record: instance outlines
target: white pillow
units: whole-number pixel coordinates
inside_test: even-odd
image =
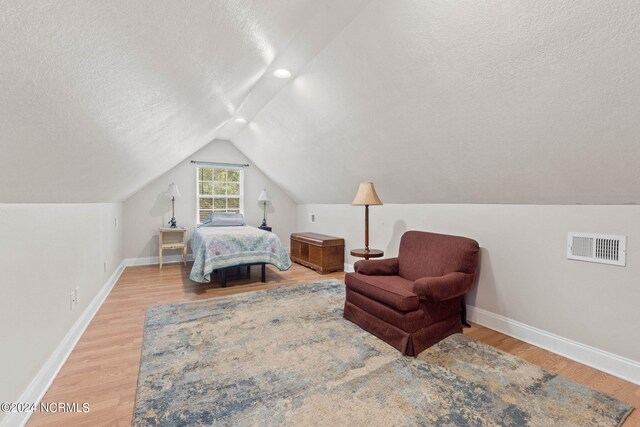
[[[211,213],[203,223],[202,226],[212,227],[227,226],[242,226],[246,225],[244,219],[243,214],[237,213]]]

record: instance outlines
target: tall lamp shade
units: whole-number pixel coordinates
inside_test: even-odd
[[[362,182],[359,186],[358,190],[354,199],[351,205],[358,206],[365,206],[365,258],[368,259],[369,247],[369,205],[381,205],[383,204],[377,194],[373,182]]]
[[[263,189],[258,198],[258,202],[259,201],[263,202],[263,221],[261,225],[261,227],[267,227],[266,218],[266,204],[272,199],[266,190],[267,189]]]
[[[172,217],[170,221],[169,222],[171,228],[176,228],[177,226],[175,216],[175,198],[177,197],[181,197],[181,194],[178,188],[177,184],[172,182],[169,186],[168,193],[167,191],[167,196],[171,197],[172,203]]]
[[[178,184],[172,183],[169,186],[169,195],[172,197],[181,197],[181,194],[177,185]]]

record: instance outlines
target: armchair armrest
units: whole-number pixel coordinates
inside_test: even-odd
[[[461,296],[468,292],[473,285],[474,275],[460,272],[452,272],[443,276],[435,277],[424,277],[415,281],[413,287],[413,292],[417,294],[421,298],[433,301],[442,301]]]
[[[397,275],[399,270],[397,258],[386,258],[388,259],[372,260],[361,260],[356,262],[354,266],[355,272],[366,275],[374,276],[393,275]]]

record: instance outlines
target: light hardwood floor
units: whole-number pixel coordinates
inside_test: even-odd
[[[344,273],[322,275],[296,264],[288,272],[280,272],[272,268],[267,269],[267,283],[259,282],[259,267],[253,267],[250,279],[242,268],[239,279],[230,281],[228,287],[224,289],[215,284],[203,285],[192,282],[187,278],[191,265],[171,264],[160,269],[156,266],[128,267],[78,343],[44,398],[44,402],[89,402],[90,412],[83,414],[53,414],[35,413],[27,425],[36,426],[48,425],[65,426],[126,426],[131,424],[136,389],[146,308],[153,305],[196,300],[237,293],[331,278],[343,279]],[[625,381],[486,328],[474,325],[464,332],[470,336],[586,386],[605,392],[640,408],[640,387]],[[640,410],[635,410],[625,423],[624,427],[640,425]]]

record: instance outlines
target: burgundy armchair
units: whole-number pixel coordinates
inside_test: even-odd
[[[479,247],[477,242],[469,238],[408,230],[401,238],[398,257],[378,260],[362,260],[355,263],[355,272],[345,275],[346,293],[344,317],[393,346],[405,355],[414,356],[452,334],[462,332],[461,313],[461,301],[474,283],[479,257]]]

